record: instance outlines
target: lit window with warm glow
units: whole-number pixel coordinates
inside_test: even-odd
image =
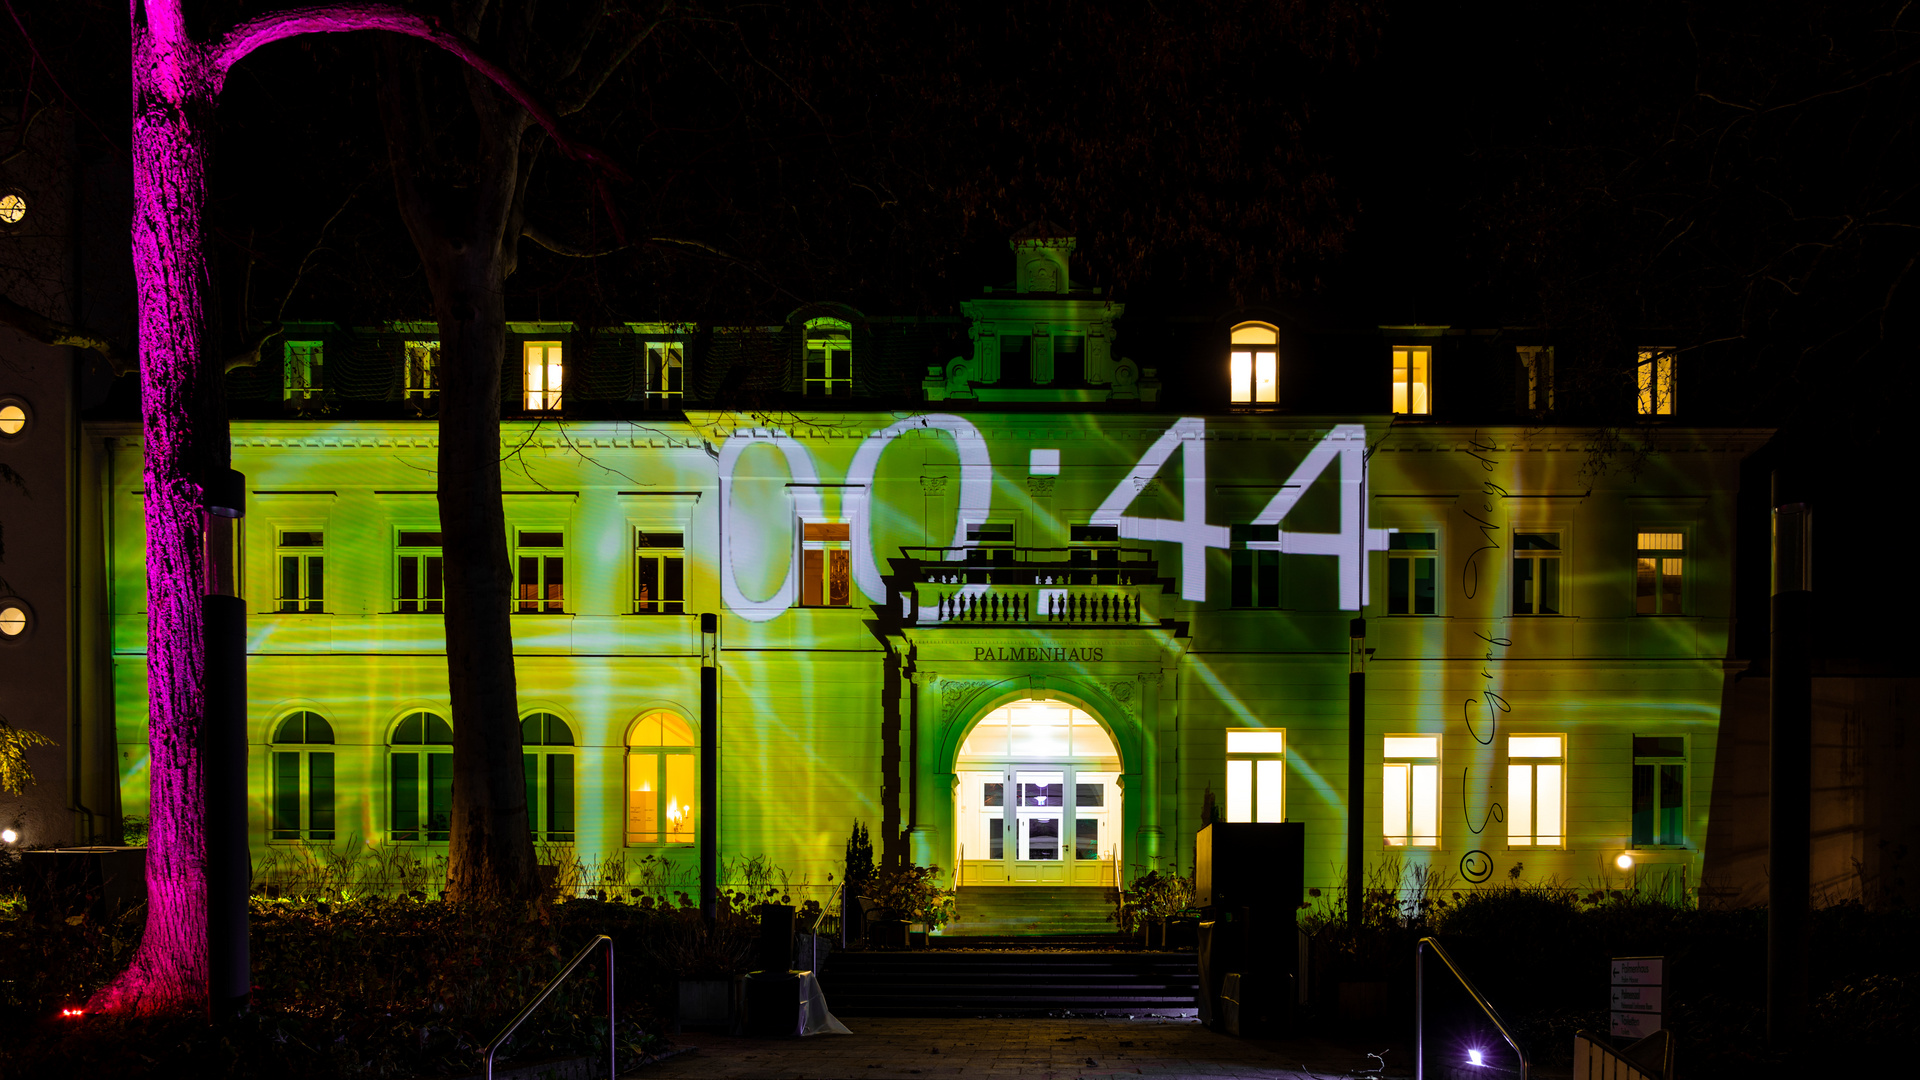
[[[693,731],[686,718],[668,710],[654,710],[639,717],[627,734],[627,813],[626,842],[630,845],[665,844],[692,844],[696,838],[697,758]]]
[[[439,389],[440,343],[436,341],[410,341],[405,343],[404,396],[409,399],[426,399],[437,395]]]
[[[11,402],[0,405],[0,436],[12,437],[21,433],[27,426],[27,413],[21,405]]]
[[[802,605],[810,607],[846,607],[851,605],[850,525],[843,522],[804,522],[802,526]]]
[[[395,728],[389,747],[389,838],[396,841],[447,842],[451,827],[451,793],[453,778],[452,733],[447,720],[435,714],[423,711],[406,714]]]
[[[1557,847],[1564,845],[1564,737],[1559,735],[1509,735],[1508,740],[1508,783],[1507,820],[1509,845]]]
[[[523,343],[525,409],[531,412],[561,410],[564,378],[563,344],[556,341],[529,341]]]
[[[1430,735],[1390,735],[1383,738],[1382,822],[1385,844],[1391,847],[1433,847],[1439,844],[1440,789],[1439,784],[1439,737]]]
[[[679,341],[654,341],[646,343],[643,392],[646,398],[655,400],[676,399],[683,397],[684,375],[684,345]]]
[[[1391,411],[1395,414],[1425,415],[1432,413],[1432,348],[1428,346],[1394,346],[1392,350],[1392,398]]]
[[[1285,730],[1240,729],[1226,731],[1227,766],[1226,779],[1226,819],[1229,823],[1244,822],[1285,822]]]
[[[535,842],[571,843],[575,840],[574,785],[574,736],[571,728],[563,719],[550,713],[536,712],[524,718],[521,725],[529,823]]]
[[[279,568],[277,611],[284,613],[321,613],[325,611],[325,539],[323,529],[284,529],[279,531],[279,541],[276,556]]]
[[[297,710],[275,725],[270,753],[270,837],[275,840],[331,841],[335,839],[335,738],[331,725],[318,713]]]
[[[1682,590],[1684,579],[1684,534],[1678,531],[1638,532],[1636,568],[1636,613],[1646,615],[1680,614],[1682,610]]]
[[[1277,402],[1277,328],[1266,323],[1242,323],[1232,328],[1230,360],[1231,402],[1237,404],[1269,404]]]
[[[1687,749],[1685,736],[1633,736],[1632,741],[1632,842],[1634,847],[1678,847],[1686,844],[1685,819],[1687,796]]]
[[[565,533],[560,531],[530,530],[517,530],[514,556],[517,594],[513,609],[517,613],[560,613],[565,611]]]
[[[1554,409],[1554,351],[1552,346],[1518,346],[1517,351],[1521,369],[1521,399],[1525,410],[1533,412],[1550,411]]]
[[[1660,416],[1671,415],[1675,412],[1676,352],[1669,348],[1640,349],[1638,354],[1637,377],[1637,413],[1642,416]]]

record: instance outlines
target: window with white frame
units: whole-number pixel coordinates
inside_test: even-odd
[[[1558,615],[1563,613],[1562,592],[1562,559],[1561,532],[1515,530],[1513,537],[1513,614],[1518,615]]]
[[[1280,551],[1249,548],[1248,543],[1278,541],[1280,527],[1276,524],[1250,524],[1240,523],[1229,526],[1229,536],[1231,548],[1230,603],[1235,608],[1278,608],[1280,604]]]
[[[645,614],[685,614],[685,558],[684,533],[657,531],[635,528],[634,612]]]
[[[525,717],[522,722],[523,761],[530,829],[536,842],[572,843],[575,838],[574,736],[571,728],[563,719],[550,713],[536,712]]]
[[[1230,402],[1236,404],[1269,404],[1277,402],[1277,328],[1269,324],[1249,321],[1232,327],[1229,369],[1231,389]]]
[[[294,402],[304,402],[317,398],[324,389],[324,347],[321,341],[286,341],[285,346],[285,358],[283,386],[285,399]]]
[[[661,709],[642,714],[627,734],[627,807],[626,843],[630,845],[663,844],[690,844],[695,841],[698,780],[696,741],[687,719],[672,711]]]
[[[1226,733],[1226,818],[1227,822],[1285,822],[1285,733],[1283,729],[1229,729]]]
[[[644,372],[644,396],[651,401],[683,398],[684,378],[684,344],[677,341],[648,341],[646,345]]]
[[[408,399],[424,399],[436,396],[439,390],[440,341],[407,341],[404,347],[404,396]]]
[[[1637,413],[1642,416],[1671,416],[1675,410],[1676,378],[1676,351],[1671,348],[1644,348],[1638,351],[1637,376]]]
[[[817,318],[805,323],[805,368],[803,393],[808,396],[848,396],[851,392],[851,327],[848,321],[830,318]]]
[[[389,837],[397,841],[446,842],[450,833],[453,763],[451,727],[445,719],[431,712],[419,711],[404,716],[394,730],[389,746]]]
[[[1636,582],[1636,613],[1649,615],[1682,614],[1685,550],[1685,533],[1677,531],[1638,531],[1637,537]]]
[[[444,609],[442,534],[437,531],[419,531],[401,530],[396,535],[395,611],[402,613],[441,613]]]
[[[325,538],[323,529],[280,529],[276,554],[279,569],[278,580],[277,611],[284,613],[321,613],[325,611]]]
[[[1521,370],[1522,388],[1521,399],[1525,410],[1537,412],[1554,410],[1554,350],[1552,346],[1531,346],[1524,345],[1516,347]]]
[[[1686,844],[1685,822],[1687,795],[1687,742],[1685,736],[1634,736],[1632,773],[1632,842],[1634,847],[1680,847]]]
[[[519,529],[515,534],[516,540],[514,556],[517,595],[514,604],[515,613],[560,613],[565,611],[565,535],[563,531]]]
[[[1120,541],[1118,525],[1100,525],[1083,522],[1069,525],[1068,577],[1073,585],[1117,584],[1119,580]]]
[[[1440,739],[1438,735],[1388,735],[1383,738],[1382,822],[1385,844],[1391,847],[1438,847],[1440,811],[1439,759]]]
[[[524,409],[531,412],[556,411],[561,410],[564,375],[563,343],[556,341],[528,341],[523,343]]]
[[[1392,395],[1391,410],[1394,414],[1423,415],[1432,414],[1432,346],[1393,346],[1392,351]]]
[[[1437,573],[1436,534],[1431,531],[1399,531],[1388,534],[1387,575],[1388,615],[1431,615],[1436,613]]]
[[[1560,735],[1516,735],[1508,736],[1508,766],[1507,819],[1509,846],[1560,847],[1565,843],[1564,785],[1565,739]]]
[[[297,710],[276,723],[271,740],[270,759],[271,839],[329,841],[335,840],[335,737],[331,726],[319,713]]]
[[[801,605],[809,607],[846,607],[851,605],[850,525],[843,522],[810,521],[802,524],[802,586]]]

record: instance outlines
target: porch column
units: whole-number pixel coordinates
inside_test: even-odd
[[[881,793],[880,854],[882,867],[902,866],[909,857],[903,825],[903,764],[906,757],[903,739],[905,734],[901,704],[903,676],[903,657],[890,647],[884,658],[882,694],[881,741]]]

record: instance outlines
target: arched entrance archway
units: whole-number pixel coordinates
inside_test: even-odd
[[[1117,882],[1122,831],[1121,757],[1110,733],[1088,711],[1063,701],[1028,699],[1008,703],[982,716],[963,740],[956,759],[955,822],[957,884],[969,886],[1003,885],[1112,886]]]

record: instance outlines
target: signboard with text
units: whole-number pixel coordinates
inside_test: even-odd
[[[1610,999],[1611,1021],[1610,1032],[1611,1036],[1637,1039],[1662,1029],[1662,1004],[1664,984],[1664,957],[1626,957],[1612,959],[1610,963]]]

